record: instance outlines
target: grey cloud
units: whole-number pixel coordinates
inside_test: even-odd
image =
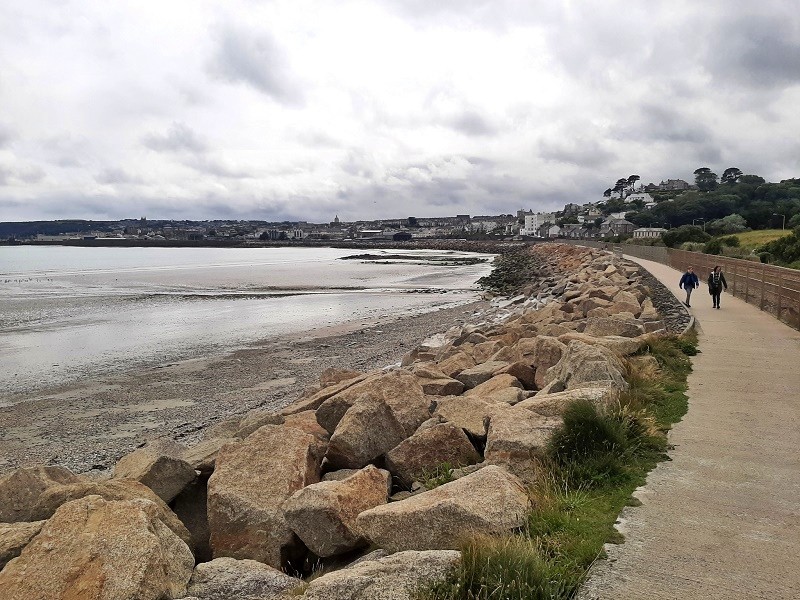
[[[0,148],[3,148],[9,145],[17,136],[16,132],[9,126],[3,123],[0,123]]]
[[[342,146],[342,141],[324,132],[317,132],[303,132],[298,135],[297,139],[301,144],[312,147],[317,147],[338,148]]]
[[[215,54],[209,61],[208,70],[214,76],[233,83],[244,83],[284,104],[295,105],[302,103],[302,95],[292,75],[282,51],[272,36],[265,32],[255,33],[225,26],[220,32]]]
[[[789,3],[783,3],[780,9],[784,14],[763,15],[746,13],[729,15],[714,28],[714,35],[707,48],[706,63],[717,82],[724,83],[729,82],[755,87],[775,87],[800,83],[800,34],[798,30],[797,7]]]
[[[36,165],[4,165],[0,164],[0,185],[10,185],[15,183],[30,184],[34,184],[43,180],[47,173],[40,167]]]
[[[223,161],[206,156],[197,156],[186,162],[186,165],[200,172],[218,177],[236,179],[243,179],[254,178],[253,174],[245,170],[228,165]]]
[[[105,184],[121,184],[142,183],[143,181],[140,177],[134,176],[125,171],[124,169],[116,167],[107,167],[95,175],[95,179],[98,183]]]
[[[17,170],[16,177],[25,183],[37,183],[43,180],[47,174],[41,167],[34,165],[30,165]]]
[[[448,125],[455,130],[470,136],[490,136],[496,134],[498,129],[489,122],[486,118],[474,111],[466,111],[448,120]]]
[[[159,152],[178,152],[187,151],[193,153],[204,153],[208,148],[207,144],[199,138],[193,130],[183,123],[174,122],[165,134],[149,133],[142,138],[142,143],[152,150]]]
[[[716,144],[715,134],[706,123],[692,113],[693,103],[663,103],[647,102],[633,108],[622,118],[618,119],[610,129],[609,137],[622,143],[666,144],[677,146],[674,155],[683,155],[695,153],[698,148]]]
[[[575,165],[581,167],[597,168],[606,167],[617,157],[615,153],[602,147],[597,139],[571,136],[564,136],[557,139],[542,140],[538,144],[538,155],[546,160]]]
[[[74,135],[70,133],[63,133],[48,137],[38,142],[47,161],[59,167],[68,168],[76,168],[83,167],[92,162],[92,143],[87,137]]]
[[[341,162],[340,167],[344,172],[350,175],[367,179],[372,179],[375,175],[375,163],[371,156],[361,151],[355,150],[351,150]]]

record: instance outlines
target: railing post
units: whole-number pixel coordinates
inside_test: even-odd
[[[777,319],[781,322],[782,301],[783,281],[782,274],[779,271],[777,278]]]
[[[761,267],[761,280],[760,299],[759,304],[760,310],[764,311],[764,295],[766,283],[765,265],[766,264],[762,263]]]
[[[750,271],[749,262],[748,260],[745,265],[745,301],[749,303],[749,275]]]

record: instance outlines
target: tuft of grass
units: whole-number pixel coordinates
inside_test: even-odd
[[[431,490],[444,484],[454,481],[453,472],[457,467],[448,462],[444,462],[431,469],[423,470],[415,479],[421,483],[427,490]]]
[[[546,600],[569,597],[580,583],[555,561],[546,557],[535,540],[525,535],[508,536],[474,538],[463,546],[461,566],[446,581],[422,591],[422,596],[427,600],[445,600],[453,598],[462,598],[466,600]]]
[[[664,457],[667,446],[665,431],[684,414],[687,406],[685,381],[691,367],[688,357],[696,354],[696,336],[690,335],[684,338],[666,337],[653,340],[639,352],[642,357],[652,356],[658,364],[657,370],[650,359],[634,360],[628,374],[630,389],[621,394],[617,405],[601,409],[587,402],[577,402],[566,409],[563,426],[554,435],[546,455],[537,466],[539,477],[531,491],[534,504],[521,531],[516,534],[494,537],[476,537],[466,541],[462,548],[462,562],[446,581],[421,589],[417,598],[424,600],[513,600],[532,599],[565,600],[574,597],[593,562],[602,556],[604,543],[620,543],[624,540],[614,525],[621,508],[639,504],[632,494],[645,480],[647,473]]]

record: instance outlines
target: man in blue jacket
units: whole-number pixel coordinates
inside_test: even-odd
[[[693,266],[689,266],[679,282],[679,287],[684,289],[686,293],[685,305],[690,308],[690,298],[693,290],[699,286],[699,279],[693,270]]]

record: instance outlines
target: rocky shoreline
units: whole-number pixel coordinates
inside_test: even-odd
[[[459,544],[467,536],[501,534],[519,528],[536,499],[531,490],[537,476],[537,462],[568,404],[580,398],[607,407],[627,385],[625,377],[634,354],[652,335],[682,330],[689,318],[676,299],[655,286],[640,266],[597,250],[550,244],[527,249],[538,265],[539,277],[510,298],[493,302],[494,307],[406,352],[400,367],[372,371],[338,366],[323,371],[319,382],[288,406],[261,407],[208,428],[199,442],[154,441],[117,461],[112,478],[79,476],[60,466],[21,468],[0,479],[0,564],[10,560],[0,573],[0,596],[7,598],[242,598],[411,599],[421,585],[441,580],[460,561]],[[449,464],[446,480],[431,482],[430,474]],[[301,578],[322,567],[323,574],[307,582]]]

